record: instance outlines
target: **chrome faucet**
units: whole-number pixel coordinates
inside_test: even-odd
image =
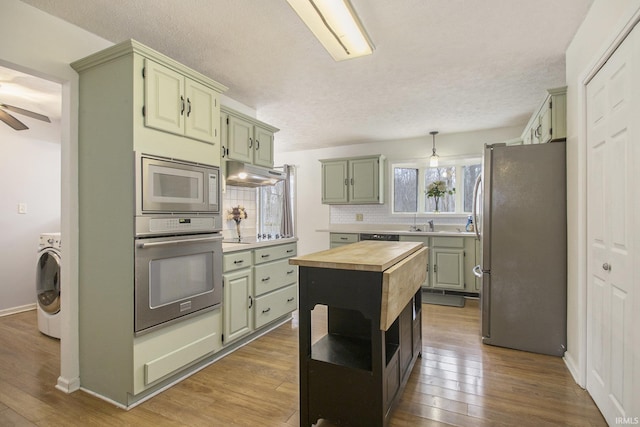
[[[433,220],[428,220],[430,221],[427,221],[429,226],[429,230],[430,232],[434,232],[435,231],[434,222]]]

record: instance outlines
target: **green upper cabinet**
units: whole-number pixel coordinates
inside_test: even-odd
[[[348,203],[348,160],[338,160],[336,161],[322,161],[322,203],[327,204],[335,204]]]
[[[566,139],[566,86],[548,90],[545,99],[532,116],[521,137],[524,144],[546,143],[552,141]]]
[[[218,92],[167,67],[149,59],[145,59],[145,126],[214,144],[219,138],[219,124],[220,110],[218,100]]]
[[[274,163],[273,157],[274,147],[274,134],[280,129],[278,129],[238,112],[234,111],[223,106],[222,109],[221,118],[223,129],[222,148],[222,158],[229,160],[234,160],[265,167],[272,168]]]
[[[351,158],[331,159],[321,160],[322,166],[322,204],[381,204],[385,201],[383,197],[384,155]]]
[[[256,165],[262,166],[270,168],[273,167],[274,161],[273,157],[274,149],[273,143],[274,141],[274,134],[271,130],[255,124],[254,129],[254,147],[255,145],[253,163]]]

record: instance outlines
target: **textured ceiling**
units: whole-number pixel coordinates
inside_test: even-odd
[[[258,118],[281,129],[276,138],[277,150],[288,151],[384,140],[424,137],[432,130],[448,133],[512,126],[523,126],[544,95],[544,89],[565,85],[565,51],[593,0],[351,0],[376,49],[371,56],[336,63],[284,0],[22,0],[27,3],[59,17],[115,43],[133,38],[228,86],[227,96],[256,109]]]

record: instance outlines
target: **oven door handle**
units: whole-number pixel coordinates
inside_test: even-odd
[[[174,240],[158,242],[148,242],[138,243],[137,247],[142,249],[147,248],[163,246],[179,244],[190,243],[211,242],[220,241],[224,240],[222,236],[215,236],[217,237],[200,238],[186,239]]]

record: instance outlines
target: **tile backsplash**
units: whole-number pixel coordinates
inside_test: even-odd
[[[223,208],[222,212],[223,236],[226,239],[237,237],[236,224],[233,220],[227,220],[228,211],[232,208],[238,206],[244,207],[247,214],[247,218],[241,222],[241,232],[243,236],[255,236],[257,225],[257,192],[255,188],[240,187],[227,185],[226,190],[223,194]]]
[[[466,223],[466,216],[453,216],[445,214],[394,215],[390,214],[389,205],[381,205],[374,204],[370,205],[330,205],[330,225],[355,224],[359,225],[372,224],[383,224],[406,225],[408,227],[415,224],[420,225],[425,224],[428,220],[433,219],[437,224],[449,226],[464,227]],[[358,221],[356,218],[358,214],[362,214],[362,220]]]

